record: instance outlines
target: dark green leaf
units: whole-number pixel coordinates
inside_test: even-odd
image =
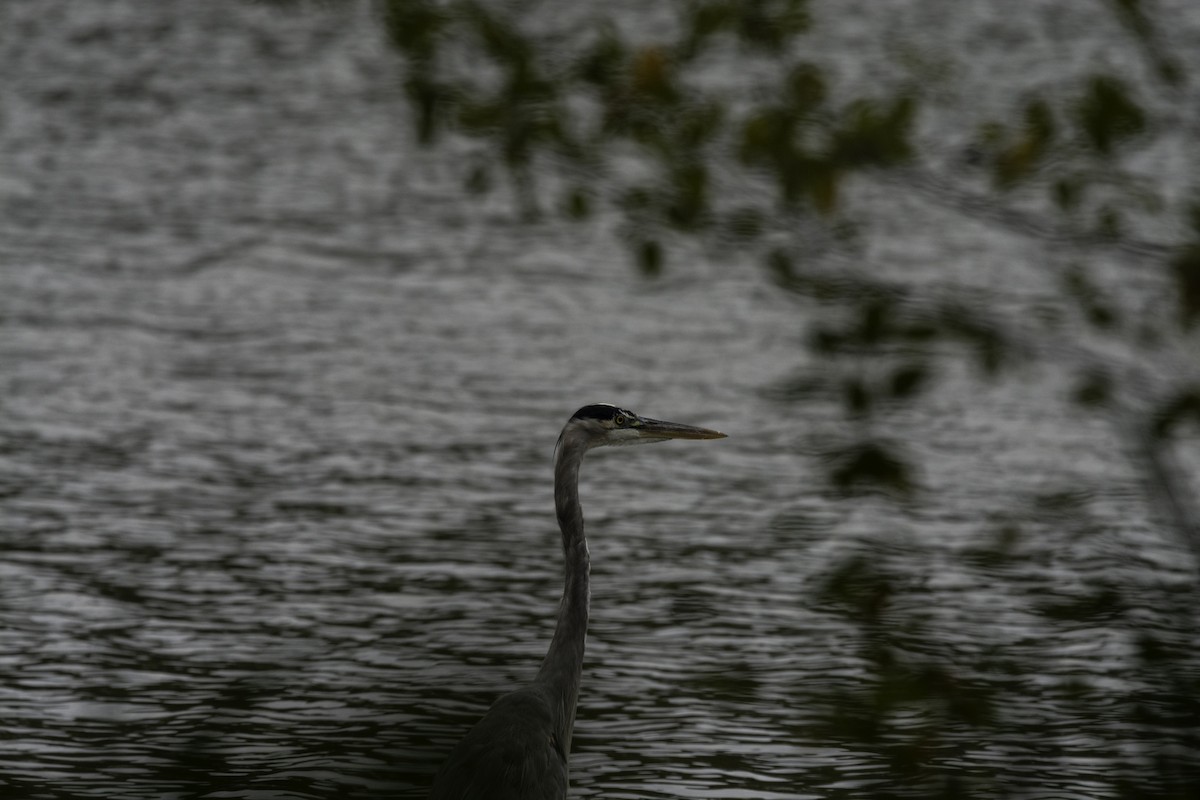
[[[853,415],[862,415],[868,413],[872,404],[872,395],[862,380],[852,378],[845,380],[843,388],[844,401],[848,411]]]
[[[1073,178],[1060,178],[1053,183],[1051,189],[1054,201],[1061,210],[1069,212],[1078,207],[1083,191],[1082,183],[1078,180]]]
[[[1171,261],[1171,270],[1176,282],[1182,320],[1185,327],[1190,327],[1200,315],[1200,244],[1192,244],[1179,251]]]
[[[656,277],[661,274],[663,267],[663,252],[660,243],[654,240],[647,240],[640,243],[637,247],[637,256],[638,266],[643,275],[650,277]]]
[[[576,188],[567,193],[563,206],[564,212],[568,217],[578,220],[585,218],[591,213],[591,205],[589,194],[584,189]]]
[[[869,441],[847,447],[830,455],[832,462],[830,477],[833,484],[839,491],[849,494],[865,491],[881,491],[887,494],[910,496],[915,489],[911,468],[907,462],[882,443]]]
[[[1076,108],[1077,121],[1091,145],[1104,154],[1108,154],[1116,143],[1142,132],[1146,126],[1145,114],[1139,105],[1133,100],[1123,82],[1113,77],[1101,75],[1093,78]]]
[[[820,69],[810,64],[800,64],[793,68],[788,75],[786,80],[787,94],[790,107],[800,113],[807,113],[813,111],[824,102],[826,95],[825,81]]]
[[[725,227],[730,236],[739,240],[753,240],[761,234],[764,224],[763,214],[758,209],[751,207],[743,207],[732,212],[726,220]]]
[[[384,4],[382,16],[384,27],[392,43],[409,57],[424,60],[431,59],[436,50],[438,37],[447,21],[438,3],[425,0],[389,0]]]
[[[468,191],[474,194],[481,194],[490,190],[491,186],[491,178],[490,171],[486,165],[477,165],[468,172],[465,182],[465,186]]]
[[[1179,392],[1163,405],[1154,416],[1153,431],[1158,438],[1166,438],[1180,422],[1185,421],[1190,418],[1200,425],[1200,388],[1189,388]]]
[[[921,390],[928,380],[929,375],[928,369],[922,364],[911,364],[899,368],[892,374],[890,382],[890,393],[893,398],[904,399],[911,397]]]
[[[1105,405],[1109,402],[1112,392],[1111,377],[1107,371],[1099,368],[1095,368],[1087,371],[1079,378],[1072,393],[1072,400],[1081,405],[1091,407],[1097,407]]]

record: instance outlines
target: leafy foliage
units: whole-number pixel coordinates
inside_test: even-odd
[[[405,61],[405,84],[421,142],[452,134],[479,143],[484,162],[507,171],[527,210],[539,211],[546,193],[533,189],[534,176],[548,176],[561,198],[548,204],[573,220],[606,208],[619,212],[634,264],[650,279],[668,270],[673,241],[694,241],[756,255],[770,280],[807,312],[809,348],[826,374],[784,377],[769,396],[791,403],[825,392],[840,397],[849,434],[824,451],[828,485],[849,498],[878,495],[904,509],[920,504],[919,463],[886,430],[889,416],[938,398],[944,374],[930,367],[953,353],[987,380],[1020,380],[1019,371],[1031,358],[1054,364],[1057,352],[1071,350],[1068,399],[1082,411],[1112,420],[1150,483],[1176,480],[1164,455],[1200,418],[1195,338],[1200,309],[1200,203],[1169,196],[1134,167],[1137,159],[1171,124],[1188,77],[1163,36],[1149,1],[1111,0],[1104,6],[1144,56],[1144,76],[1103,69],[1037,86],[1015,87],[1004,114],[956,135],[967,142],[961,162],[946,159],[944,144],[922,127],[930,93],[903,75],[853,96],[803,46],[814,20],[804,0],[695,0],[678,4],[669,25],[648,31],[625,31],[604,16],[570,20],[554,31],[534,30],[514,7],[457,0],[385,0],[384,27]],[[908,585],[884,564],[857,554],[828,576],[819,598],[860,628],[867,684],[837,695],[823,736],[870,747],[908,789],[873,796],[1003,796],[1003,782],[972,783],[949,767],[947,730],[969,730],[1019,743],[1021,727],[1004,721],[1003,694],[1030,667],[992,655],[964,665],[961,653],[923,653],[921,627],[899,612]],[[872,225],[855,202],[855,188],[869,180],[894,185],[973,223],[994,226],[1044,246],[1044,266],[1061,296],[1053,307],[989,307],[943,286],[882,276],[863,255]],[[1195,787],[1196,686],[1178,650],[1143,636],[1140,647],[1148,678],[1130,723],[1146,727],[1163,780],[1153,786],[1115,777],[1120,796],[1190,797]],[[1120,585],[1107,583],[1030,610],[1053,625],[1097,621],[1133,627],[1137,611]],[[1004,570],[1026,541],[1021,520],[1000,525],[994,542],[964,556],[982,570]],[[1149,302],[1131,303],[1112,274],[1114,262],[1158,282]],[[1057,518],[1062,529],[1091,532],[1084,508],[1052,498],[1034,507]],[[1067,682],[1054,701],[1077,705],[1083,721],[1095,688]],[[1135,234],[1148,219],[1175,239],[1149,240]],[[1170,511],[1180,531],[1200,529],[1179,506]],[[896,720],[915,708],[920,721],[905,729]],[[468,180],[476,189],[492,185],[477,175]]]

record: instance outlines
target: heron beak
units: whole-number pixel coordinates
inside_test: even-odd
[[[640,418],[641,424],[636,427],[642,439],[689,439],[693,440],[726,438],[726,434],[713,430],[677,423],[646,418]]]

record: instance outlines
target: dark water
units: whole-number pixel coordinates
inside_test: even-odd
[[[1070,387],[1060,365],[1029,365],[1020,381],[990,383],[948,357],[938,398],[892,423],[921,461],[928,502],[904,509],[887,500],[840,501],[826,492],[820,455],[841,434],[841,397],[823,390],[780,403],[780,382],[824,368],[802,346],[809,317],[744,262],[700,260],[655,283],[633,276],[606,225],[522,224],[506,196],[464,201],[456,152],[416,150],[391,57],[363,5],[282,10],[244,3],[64,2],[7,2],[0,11],[0,211],[0,787],[6,797],[253,798],[419,797],[447,749],[496,695],[531,677],[551,633],[561,576],[548,464],[560,424],[584,402],[615,401],[651,415],[724,429],[729,440],[596,453],[585,466],[583,494],[593,552],[593,617],[571,769],[576,797],[800,798],[873,796],[888,785],[888,742],[837,734],[845,703],[869,684],[871,631],[846,613],[862,586],[888,586],[894,597],[882,625],[911,658],[952,664],[962,685],[986,687],[988,725],[948,724],[923,744],[984,796],[1117,797],[1116,771],[1152,782],[1176,687],[1196,686],[1195,564],[1151,506],[1112,429],[1063,401]],[[923,239],[886,238],[891,265],[935,275],[934,259],[1022,260],[1027,244],[980,231]],[[1033,261],[1019,290],[982,267],[959,278],[999,304],[1040,291]],[[945,232],[941,218],[913,201],[881,227]],[[1187,655],[1148,670],[1145,634]],[[896,730],[930,725],[923,713],[896,711]]]

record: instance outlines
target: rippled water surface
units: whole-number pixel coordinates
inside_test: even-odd
[[[864,634],[827,590],[854,565],[884,577],[896,592],[894,619],[921,646],[962,657],[962,679],[990,686],[995,736],[959,729],[928,743],[969,782],[1029,797],[1114,797],[1108,771],[1122,758],[1153,774],[1130,703],[1159,696],[1136,657],[1138,630],[1187,643],[1197,575],[1189,553],[1153,515],[1109,427],[1062,402],[1068,387],[1059,369],[1030,367],[1021,380],[990,383],[948,361],[945,390],[925,413],[899,417],[895,436],[914,443],[935,502],[902,510],[888,500],[838,501],[824,489],[820,453],[844,419],[835,392],[781,404],[772,387],[814,365],[804,347],[805,315],[747,263],[699,261],[653,282],[634,276],[606,224],[521,223],[506,198],[464,199],[454,152],[414,148],[395,66],[364,4],[283,10],[244,2],[37,2],[4,5],[0,145],[0,777],[3,797],[419,798],[447,750],[497,695],[531,678],[551,635],[561,571],[549,458],[560,426],[580,404],[608,400],[659,417],[724,429],[729,439],[593,453],[581,487],[593,558],[593,617],[571,766],[576,797],[804,798],[872,796],[886,776],[886,759],[830,734],[832,701],[863,688]],[[1093,599],[1098,586],[1121,586],[1122,604],[1085,617],[1053,611]],[[1008,523],[1022,527],[1019,563],[988,557]],[[997,237],[987,258],[1021,260],[1024,244]],[[929,253],[896,247],[900,268],[928,269]],[[896,227],[942,223],[899,208]]]

